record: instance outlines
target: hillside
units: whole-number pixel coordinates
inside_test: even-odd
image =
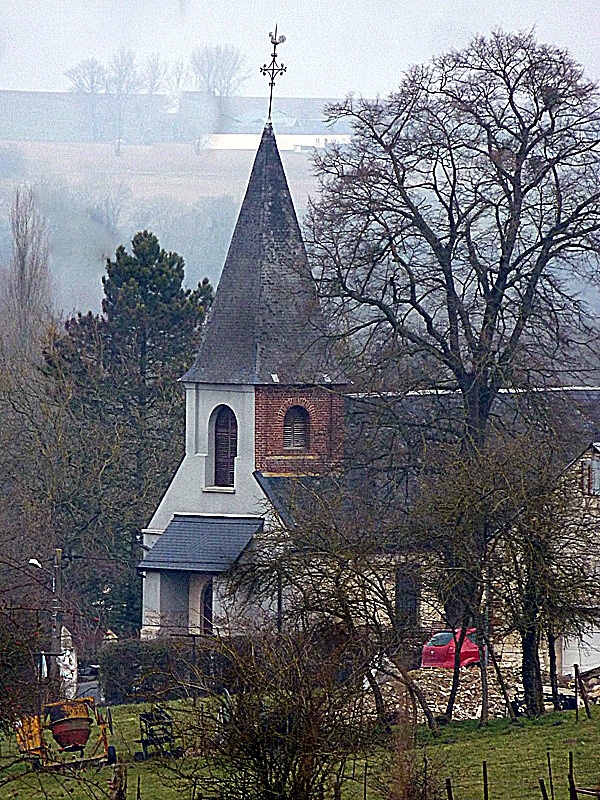
[[[254,150],[196,150],[192,144],[124,145],[119,157],[113,145],[0,141],[0,265],[8,262],[11,247],[10,240],[9,211],[16,187],[24,182],[34,185],[40,209],[47,220],[51,239],[51,264],[56,304],[67,314],[75,310],[99,309],[104,260],[119,244],[128,242],[137,230],[147,228],[156,233],[163,246],[185,256],[187,284],[195,284],[205,275],[217,282],[254,157]],[[308,195],[316,190],[309,152],[283,151],[282,157],[299,217],[304,213]]]

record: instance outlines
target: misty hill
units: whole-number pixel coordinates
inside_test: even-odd
[[[9,210],[16,186],[26,181],[34,187],[37,203],[48,222],[51,239],[51,263],[56,303],[66,314],[76,310],[99,310],[102,293],[101,281],[105,259],[121,243],[128,243],[136,231],[145,228],[152,230],[166,249],[175,250],[186,259],[186,285],[195,285],[206,274],[216,285],[254,157],[254,150],[217,150],[199,149],[192,143],[123,146],[119,157],[111,144],[0,141],[0,266],[7,263],[10,256]],[[293,196],[300,216],[306,206],[307,196],[317,188],[311,172],[310,153],[285,151],[282,156]]]
[[[120,243],[127,243],[138,229],[152,229],[164,247],[179,252],[186,260],[186,283],[193,286],[206,274],[216,285],[251,166],[267,107],[266,98],[239,97],[219,98],[187,90],[173,95],[131,95],[122,97],[121,115],[115,95],[106,94],[0,91],[0,269],[10,258],[9,210],[16,186],[25,181],[34,187],[39,208],[47,219],[51,236],[51,263],[56,304],[63,312],[99,310],[104,262]],[[296,208],[302,217],[308,195],[316,189],[310,163],[310,143],[322,143],[330,136],[348,135],[347,125],[328,126],[323,119],[326,100],[310,98],[278,98],[273,120],[276,133],[289,141],[281,150]]]

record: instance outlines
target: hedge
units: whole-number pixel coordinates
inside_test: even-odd
[[[145,640],[133,639],[107,643],[102,648],[99,659],[99,680],[105,700],[109,704],[133,702],[160,698],[165,699],[184,694],[190,665],[191,649],[189,642],[180,642],[175,639]]]

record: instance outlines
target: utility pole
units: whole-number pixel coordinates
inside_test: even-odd
[[[53,590],[52,605],[52,613],[51,618],[52,622],[51,641],[51,651],[49,667],[49,677],[54,690],[58,692],[59,680],[58,682],[59,670],[56,657],[61,654],[62,610],[62,549],[56,548],[54,552],[52,592]]]

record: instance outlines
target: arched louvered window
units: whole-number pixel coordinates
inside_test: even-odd
[[[222,406],[219,410],[215,419],[214,440],[214,486],[234,487],[234,467],[237,454],[237,422],[233,412],[228,406]]]
[[[307,450],[309,445],[309,433],[310,419],[309,414],[306,409],[299,405],[295,405],[288,409],[284,418],[284,449],[297,450]]]

